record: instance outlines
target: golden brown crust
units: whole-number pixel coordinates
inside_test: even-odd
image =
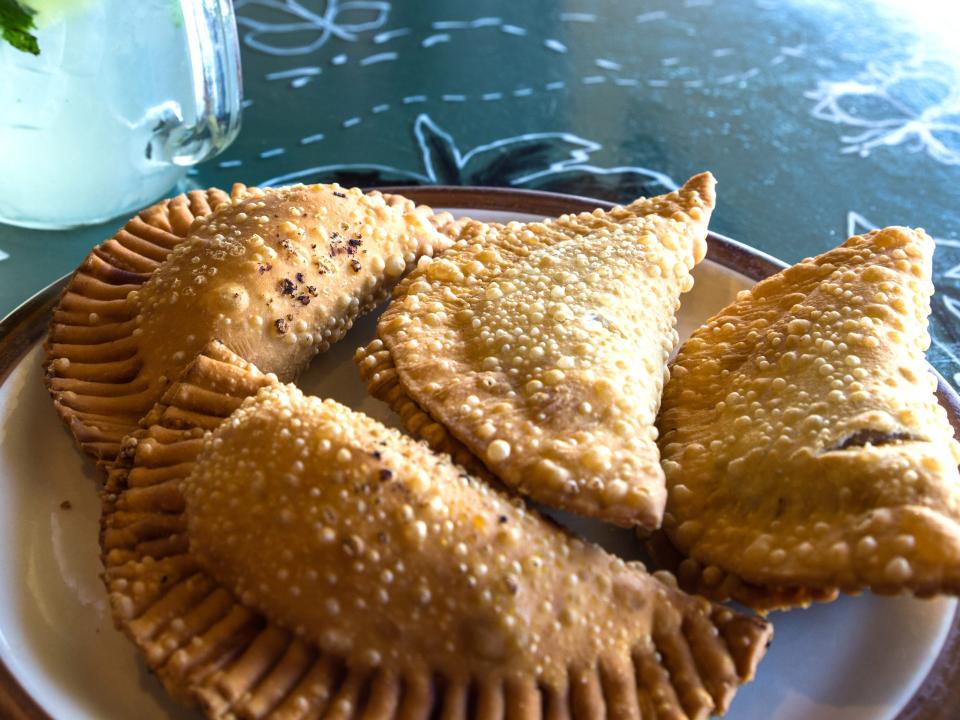
[[[673,545],[692,560],[680,574],[696,589],[732,582],[767,589],[768,599],[749,604],[765,606],[799,603],[868,588],[883,595],[906,590],[921,596],[960,592],[960,451],[945,413],[934,397],[935,382],[924,361],[933,243],[922,231],[888,228],[851,238],[840,247],[784,271],[758,284],[696,331],[678,352],[659,418],[661,452],[670,495],[663,528]]]
[[[746,583],[741,579],[714,566],[705,567],[678,552],[662,529],[653,532],[638,530],[638,535],[654,562],[655,567],[669,571],[676,576],[679,586],[688,592],[705,597],[716,602],[736,601],[765,614],[769,610],[808,606],[814,602],[830,601],[836,598],[837,590],[813,591],[807,588],[763,587]],[[461,443],[450,435],[443,426],[437,423],[404,392],[390,354],[378,338],[356,351],[355,360],[360,370],[361,379],[367,384],[370,394],[386,403],[399,416],[410,433],[425,440],[434,450],[450,455],[455,462],[490,483],[500,486],[499,480]]]
[[[139,408],[112,407],[106,412],[97,406],[97,398],[135,394],[142,389],[142,382],[118,380],[136,351],[130,334],[134,328],[134,315],[126,303],[127,295],[142,285],[174,247],[185,238],[194,220],[207,215],[219,205],[229,201],[227,193],[214,188],[206,191],[192,191],[158,203],[140,212],[110,239],[95,247],[71,277],[52,319],[46,346],[47,384],[58,412],[84,451],[97,458],[111,459],[118,452],[120,439],[134,427],[142,414]],[[73,360],[73,371],[67,374],[56,369],[67,360]],[[104,378],[104,365],[113,370],[113,377]]]
[[[203,353],[151,414],[150,424],[128,440],[105,489],[102,539],[105,579],[117,624],[144,652],[148,663],[175,697],[200,705],[210,717],[362,716],[479,718],[504,713],[531,718],[653,714],[658,717],[700,717],[725,710],[738,684],[752,677],[772,632],[766,623],[676,591],[668,574],[656,580],[639,568],[570,538],[504,496],[465,476],[447,459],[331,401],[307,399],[214,344]],[[229,408],[260,387],[261,391],[204,441],[201,429],[218,425]],[[320,506],[337,514],[319,517],[320,527],[301,528]],[[211,576],[211,571],[241,592],[243,603]],[[251,609],[271,599],[267,618]],[[180,483],[188,476],[187,515]],[[234,502],[246,512],[224,512]],[[257,525],[250,543],[247,521]]]
[[[463,226],[457,243],[439,259],[422,263],[397,289],[394,300],[379,321],[377,335],[389,352],[403,393],[483,462],[505,484],[541,502],[623,525],[659,526],[665,495],[653,424],[664,380],[666,360],[676,341],[675,314],[681,293],[692,288],[691,268],[704,257],[706,225],[714,203],[714,179],[708,173],[693,178],[677,192],[613,209],[527,224],[488,225],[474,222]]]
[[[154,205],[129,222],[115,237],[97,246],[70,281],[51,324],[46,363],[47,383],[58,411],[86,452],[105,462],[115,457],[120,440],[158,399],[166,386],[209,340],[217,337],[266,369],[290,377],[348,330],[356,316],[386,298],[393,283],[422,255],[443,249],[460,226],[448,213],[437,214],[400,196],[346,190],[337,186],[296,186],[267,191],[236,185],[230,198],[219,190],[197,191]]]

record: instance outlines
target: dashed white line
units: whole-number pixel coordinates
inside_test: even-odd
[[[597,58],[594,62],[595,65],[603,69],[618,71],[622,69],[622,65],[621,64],[608,59],[602,58]]]
[[[445,94],[441,96],[441,100],[447,102],[465,102],[467,98],[467,95],[457,94]]]
[[[331,58],[331,64],[337,66],[342,65],[346,63],[348,58],[346,54],[341,53]]]
[[[320,141],[324,139],[325,135],[322,133],[317,133],[317,134],[306,136],[300,139],[299,143],[302,145],[306,145],[315,143]]]
[[[242,165],[242,160],[235,159],[233,160],[226,160],[218,162],[218,167],[223,168],[231,168],[238,167]]]
[[[362,66],[367,66],[379,63],[392,61],[396,60],[399,56],[397,52],[385,52],[368,56],[360,60],[359,63]]]
[[[398,28],[392,30],[384,31],[375,35],[373,38],[374,44],[382,44],[397,37],[400,37],[408,34],[412,31],[408,28]]]
[[[379,104],[371,108],[372,113],[377,114],[385,112],[390,108],[390,104]]]
[[[282,147],[279,147],[271,149],[259,153],[259,158],[265,159],[281,155],[285,153],[285,149]]]
[[[360,124],[362,120],[360,117],[355,116],[347,119],[342,122],[342,126],[345,128],[350,128]]]
[[[525,36],[529,33],[525,28],[509,24],[503,24],[500,29],[504,33],[517,36]]]
[[[451,36],[446,33],[438,33],[423,39],[421,43],[422,47],[427,48],[431,47],[436,44],[449,42],[451,40]]]
[[[596,21],[596,15],[590,13],[568,12],[564,12],[559,15],[561,21],[570,22],[576,22],[591,23]]]
[[[606,82],[606,76],[587,76],[582,78],[581,82],[586,85],[599,84]]]
[[[651,11],[653,12],[644,13],[636,16],[636,22],[643,23],[664,19],[668,17],[667,13],[664,11]]]
[[[552,38],[547,38],[543,43],[546,48],[552,51],[560,53],[567,53],[567,47],[561,42],[557,40]]]
[[[426,102],[427,98],[427,95],[414,95],[410,96],[402,97],[402,103],[406,105]]]
[[[298,78],[304,76],[312,76],[321,74],[322,68],[315,66],[305,66],[279,71],[269,73],[265,76],[267,80],[274,80],[290,78]]]

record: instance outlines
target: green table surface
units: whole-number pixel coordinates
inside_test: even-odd
[[[675,0],[669,2],[519,1],[237,0],[246,99],[241,135],[222,155],[190,171],[189,186],[329,181],[368,186],[383,184],[474,184],[546,189],[619,200],[662,191],[700,170],[710,169],[719,179],[719,203],[711,228],[792,263],[838,244],[849,234],[887,223],[921,226],[937,239],[930,360],[954,384],[960,383],[960,60],[960,3],[869,1],[857,2]],[[123,224],[120,218],[104,225],[63,232],[40,232],[0,225],[0,316],[75,266],[94,244]]]

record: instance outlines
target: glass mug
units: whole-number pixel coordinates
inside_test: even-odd
[[[95,223],[135,211],[160,198],[185,176],[188,167],[220,153],[232,142],[240,128],[241,76],[236,24],[231,0],[21,0],[21,4],[35,12],[39,56],[19,50],[0,39],[0,222],[29,227],[53,229]]]

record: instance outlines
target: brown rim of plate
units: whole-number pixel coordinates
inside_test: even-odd
[[[430,207],[503,211],[549,216],[614,207],[614,203],[578,196],[539,191],[461,186],[428,186],[424,187],[382,187],[377,190],[399,194]],[[920,686],[894,720],[951,720],[953,711],[960,703],[960,606],[952,619],[940,652]],[[0,321],[0,386],[4,382],[23,356],[42,339],[61,292],[70,278],[68,274],[37,293]],[[775,258],[722,235],[709,232],[707,259],[756,281],[762,280],[788,266]],[[0,717],[16,720],[53,720],[22,686],[4,662],[0,659]],[[932,367],[938,381],[937,397],[945,408],[956,433],[960,436],[960,397]]]

